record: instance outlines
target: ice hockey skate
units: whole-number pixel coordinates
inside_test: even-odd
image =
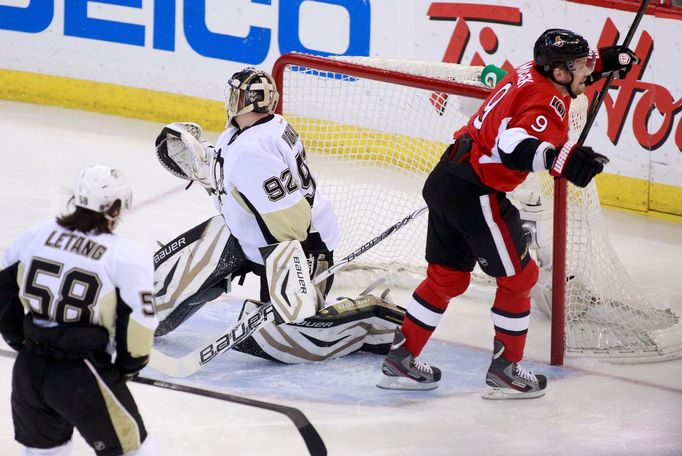
[[[439,368],[431,366],[424,362],[416,360],[412,354],[403,345],[407,339],[400,330],[396,330],[393,342],[391,348],[382,365],[382,377],[377,383],[377,387],[385,389],[402,390],[432,390],[438,387],[438,382],[441,377],[441,372]]]
[[[501,357],[505,348],[503,343],[495,338],[494,345],[493,359],[486,375],[486,388],[482,395],[482,399],[527,399],[540,397],[544,395],[547,381],[545,375],[537,375],[521,367],[515,362],[508,361]]]

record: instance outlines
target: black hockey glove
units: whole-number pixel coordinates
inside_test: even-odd
[[[20,351],[24,344],[25,339],[24,330],[24,319],[25,319],[23,307],[18,296],[12,296],[7,304],[0,307],[0,332],[8,345],[15,350]],[[0,281],[5,280],[10,281],[10,268],[1,271],[4,273],[0,275]],[[16,286],[16,278],[14,278],[14,286]],[[3,302],[2,296],[0,302]]]
[[[591,147],[584,146],[580,146],[567,141],[559,151],[552,149],[548,149],[545,154],[545,163],[552,176],[558,176],[566,178],[567,180],[580,187],[586,187],[595,176],[603,171],[603,167],[610,161],[606,156],[594,152]]]
[[[141,370],[145,367],[148,361],[148,356],[136,358],[131,357],[127,356],[117,356],[115,363],[115,367],[117,368],[121,375],[125,380],[129,380],[137,376]]]
[[[133,379],[139,375],[139,371],[134,371],[136,372],[126,373],[127,374],[121,373],[121,374],[124,380],[125,381],[129,381]]]
[[[590,85],[598,80],[604,75],[608,74],[615,71],[615,79],[624,79],[631,69],[633,64],[638,64],[640,61],[636,54],[628,48],[618,45],[616,46],[605,47],[599,49],[599,58],[597,59],[595,68],[592,74],[586,82],[586,85]]]
[[[19,351],[23,348],[24,344],[24,340],[22,339],[20,340],[12,338],[5,338],[5,342],[13,349],[18,352]]]

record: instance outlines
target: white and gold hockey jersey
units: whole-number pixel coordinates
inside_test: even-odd
[[[214,203],[221,212],[231,232],[238,240],[247,258],[258,264],[264,264],[258,249],[266,245],[288,240],[304,241],[312,236],[318,236],[328,251],[333,251],[338,244],[339,232],[335,213],[328,199],[316,186],[315,178],[308,166],[304,147],[297,133],[281,115],[271,115],[242,130],[231,125],[219,138],[211,162]]]
[[[87,234],[69,231],[51,220],[34,225],[9,247],[0,264],[1,286],[0,296],[18,296],[26,311],[31,313],[35,324],[45,327],[73,324],[80,325],[98,325],[106,328],[110,336],[110,351],[116,350],[118,357],[143,359],[149,355],[153,341],[153,334],[158,322],[155,312],[152,292],[153,288],[153,263],[151,253],[137,243],[111,234]],[[8,273],[16,278],[16,282],[10,283]],[[14,290],[5,289],[14,286]]]

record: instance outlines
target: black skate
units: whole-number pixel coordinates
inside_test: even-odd
[[[486,389],[482,395],[482,399],[525,399],[541,397],[545,394],[547,380],[544,375],[537,375],[521,367],[515,362],[508,361],[501,357],[505,347],[501,341],[495,339],[494,344],[494,348],[493,359],[486,375]]]
[[[391,348],[382,365],[382,377],[377,384],[377,387],[385,389],[404,390],[431,390],[437,388],[441,375],[441,371],[436,367],[431,366],[424,362],[416,361],[412,354],[407,349],[402,347],[406,339],[402,332],[398,329],[395,334]]]

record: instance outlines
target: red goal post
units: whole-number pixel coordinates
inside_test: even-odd
[[[480,82],[482,68],[436,62],[360,57],[323,57],[294,53],[281,56],[272,68],[281,95],[277,112],[285,116],[301,136],[320,188],[330,199],[336,209],[343,238],[335,253],[340,258],[424,204],[420,194],[424,180],[452,139],[452,133],[464,125],[491,91]],[[593,356],[619,362],[658,361],[682,356],[682,338],[678,317],[668,310],[656,308],[638,292],[611,246],[594,182],[586,190],[567,184],[555,194],[552,180],[547,173],[532,173],[524,186],[526,194],[536,195],[554,222],[555,233],[552,246],[564,259],[565,271],[546,265],[533,295],[534,302],[547,302],[537,307],[553,317],[551,359],[552,364],[562,364],[564,352],[577,356]],[[412,287],[423,278],[426,217],[422,218],[389,238],[352,264],[351,283],[370,274],[388,278],[393,285]],[[583,95],[572,103],[570,117],[571,136],[576,139],[584,124],[587,102]],[[555,230],[564,225],[566,229],[565,239]],[[485,283],[486,277],[480,273],[475,279]],[[559,286],[551,287],[553,273]]]
[[[288,67],[297,66],[304,68],[313,68],[319,71],[325,71],[337,74],[345,74],[390,83],[422,89],[444,92],[484,100],[492,91],[481,84],[467,84],[456,80],[440,79],[436,80],[432,77],[425,75],[402,73],[382,68],[356,64],[351,61],[339,60],[306,54],[294,53],[289,53],[279,57],[273,66],[273,76],[278,84],[278,88],[283,88],[284,72]],[[277,113],[282,115],[283,96],[277,108]]]

